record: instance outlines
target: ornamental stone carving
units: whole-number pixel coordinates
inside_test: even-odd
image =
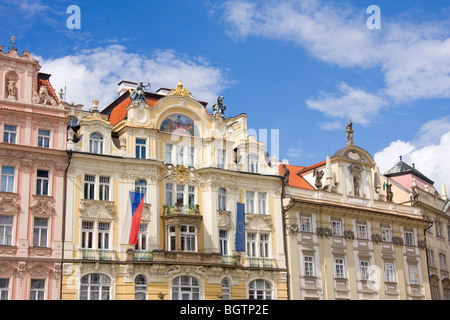
[[[321,227],[317,228],[317,232],[316,230],[318,236],[323,237],[330,237],[332,234],[332,232],[330,228],[326,227]]]
[[[372,237],[372,241],[376,243],[380,243],[382,240],[382,238],[380,234],[373,234]]]
[[[419,240],[418,243],[418,247],[421,249],[426,249],[427,245],[426,244],[426,240]]]
[[[13,214],[18,214],[20,211],[20,206],[18,203],[18,194],[7,193],[1,192],[0,195],[0,211],[1,213],[10,215]]]
[[[289,235],[294,234],[294,235],[298,234],[299,230],[299,226],[296,224],[288,224],[290,225],[286,225],[286,229],[287,235]]]
[[[34,205],[30,207],[31,212],[34,216],[38,216],[51,217],[55,214],[55,209],[54,209],[52,204],[53,200],[51,197],[45,196],[35,196],[33,197],[35,201]]]
[[[354,232],[350,230],[346,230],[345,229],[344,234],[345,239],[349,240],[353,240],[355,237]]]
[[[399,237],[392,237],[392,241],[394,245],[401,246],[403,246],[404,243],[403,238]]]
[[[114,216],[114,202],[109,201],[105,201],[93,200],[82,199],[80,209],[79,208],[80,214],[84,217],[99,218],[106,219],[112,219]]]
[[[267,231],[272,231],[273,229],[273,225],[272,220],[270,215],[264,214],[246,214],[245,217],[246,229],[252,230]]]
[[[217,213],[217,224],[219,228],[231,228],[231,213],[230,211],[222,210],[218,210]]]

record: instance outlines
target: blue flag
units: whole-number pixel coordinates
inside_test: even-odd
[[[236,231],[236,251],[245,251],[245,207],[243,203],[237,203],[237,210]]]

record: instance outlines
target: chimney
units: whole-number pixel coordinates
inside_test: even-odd
[[[118,94],[121,95],[130,89],[135,89],[137,85],[137,83],[129,81],[128,81],[123,80],[118,83],[119,88],[118,89]]]

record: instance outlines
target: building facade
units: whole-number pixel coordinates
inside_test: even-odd
[[[287,299],[286,269],[282,229],[280,180],[277,167],[273,168],[268,164],[264,145],[247,134],[247,122],[245,113],[228,119],[224,114],[224,106],[220,98],[213,107],[213,115],[206,108],[206,103],[194,99],[181,82],[173,90],[161,89],[156,92],[144,92],[144,85],[122,81],[119,85],[119,97],[99,113],[96,99],[88,112],[82,106],[66,105],[71,121],[68,131],[68,151],[70,160],[67,185],[67,214],[65,224],[64,265],[62,283],[62,299],[108,299],[125,300],[142,299],[187,300],[248,299]],[[128,244],[129,231],[125,225],[130,190],[145,194],[137,244]],[[236,232],[245,232],[244,251],[237,251]],[[245,205],[245,221],[237,221],[237,203]]]
[[[64,209],[64,201],[65,171],[67,166],[66,141],[67,111],[59,102],[49,81],[50,75],[38,72],[41,68],[38,62],[25,50],[20,56],[14,46],[7,52],[2,51],[3,45],[0,49],[0,160],[1,178],[0,201],[0,299],[33,300],[54,300],[60,298],[60,281],[61,277],[63,237],[61,229]]]
[[[445,185],[441,185],[442,191],[441,195],[434,187],[434,182],[419,171],[413,166],[408,165],[401,159],[394,167],[387,171],[384,175],[390,178],[400,191],[395,193],[394,200],[399,203],[403,203],[411,206],[417,208],[425,219],[432,221],[432,225],[425,230],[425,236],[427,247],[428,269],[428,273],[431,290],[431,298],[434,300],[450,300],[450,280],[449,276],[450,252],[450,201],[447,197]]]
[[[427,272],[426,245],[424,239],[424,230],[430,225],[430,221],[423,218],[419,209],[393,202],[388,178],[381,176],[373,159],[367,151],[354,145],[351,125],[349,123],[346,146],[324,161],[309,167],[280,165],[280,173],[284,178],[283,202],[286,233],[286,249],[289,277],[289,289],[291,299],[315,299],[332,300],[341,299],[364,300],[405,299],[430,299],[430,290]]]

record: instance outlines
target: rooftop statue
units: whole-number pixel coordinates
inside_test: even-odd
[[[223,100],[224,98],[223,96],[219,96],[217,99],[217,103],[213,105],[212,110],[214,115],[218,115],[217,114],[223,117],[224,117],[224,110],[226,110],[226,105],[223,104]]]
[[[347,143],[345,144],[349,145],[353,145],[354,144],[353,139],[353,133],[354,131],[352,127],[352,123],[351,118],[347,126],[346,127]]]
[[[148,79],[148,84],[144,86],[142,81],[137,85],[136,89],[130,89],[130,98],[132,101],[133,102],[137,102],[137,103],[146,101],[145,96],[144,88],[149,87],[150,89],[150,83]]]

